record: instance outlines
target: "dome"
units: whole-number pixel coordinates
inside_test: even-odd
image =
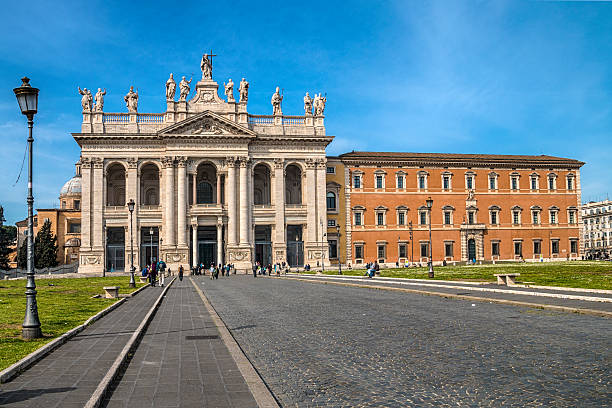
[[[60,192],[60,196],[79,194],[81,194],[81,177],[80,175],[76,175],[65,183]]]

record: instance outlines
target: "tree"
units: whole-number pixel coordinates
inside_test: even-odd
[[[25,238],[23,242],[18,251],[17,260],[17,267],[21,269],[26,269],[27,267],[27,237]]]
[[[9,226],[0,226],[0,269],[7,270],[9,269],[9,259],[8,255],[13,251],[10,247],[14,242],[16,235],[16,228]]]
[[[54,267],[58,265],[57,256],[58,248],[57,241],[57,237],[51,233],[51,222],[47,219],[37,234],[34,245],[34,253],[35,267],[38,269],[50,267]]]

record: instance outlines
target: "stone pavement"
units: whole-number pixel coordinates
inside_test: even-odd
[[[219,332],[192,284],[188,276],[182,281],[176,280],[168,291],[164,300],[149,326],[137,350],[118,383],[110,392],[102,406],[135,408],[140,407],[257,407],[255,400],[227,348],[219,337]],[[222,285],[235,277],[228,279],[220,279],[213,283]],[[204,277],[198,277],[199,281],[214,282]]]
[[[65,408],[78,407],[82,408],[88,400],[150,308],[161,293],[161,287],[145,289],[105,316],[88,327],[9,383],[0,385],[0,406],[13,408],[22,407],[42,407],[47,408],[58,407]]]
[[[594,316],[564,313],[483,302],[472,302],[409,293],[310,283],[287,279],[255,279],[243,275],[220,281],[200,280],[200,286],[273,393],[285,407],[316,407],[491,406],[517,406],[594,407],[609,406],[612,396],[610,369],[612,362],[612,319]]]
[[[381,286],[450,294],[455,295],[473,296],[488,299],[498,299],[576,308],[597,310],[607,312],[612,312],[612,294],[593,293],[569,291],[562,288],[554,289],[529,288],[513,286],[505,286],[493,284],[481,284],[477,285],[461,282],[442,282],[434,280],[424,282],[422,281],[382,278],[370,279],[366,277],[343,275],[313,275],[302,274],[298,275],[287,275],[286,279],[304,279],[316,281],[325,281],[373,286]],[[582,296],[606,299],[609,302],[601,302],[559,298],[544,296],[550,294],[567,295],[571,297],[578,297]],[[522,295],[526,292],[540,292],[543,296]],[[493,288],[496,292],[481,291]]]

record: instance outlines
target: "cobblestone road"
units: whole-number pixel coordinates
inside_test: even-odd
[[[198,278],[198,283],[270,388],[285,407],[430,406],[564,406],[599,407],[612,404],[610,377],[612,340],[612,320],[598,317],[546,311],[487,303],[477,303],[404,293],[301,282],[284,279],[255,279],[243,275],[215,281]]]

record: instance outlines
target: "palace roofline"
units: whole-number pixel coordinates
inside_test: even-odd
[[[521,167],[525,167],[529,165],[579,168],[586,163],[578,160],[566,158],[544,155],[512,155],[478,154],[438,153],[395,152],[377,152],[351,151],[338,156],[339,159],[353,162],[364,161],[370,161],[385,162],[394,161],[422,163],[441,162],[447,165],[452,164],[481,164],[516,165]]]

